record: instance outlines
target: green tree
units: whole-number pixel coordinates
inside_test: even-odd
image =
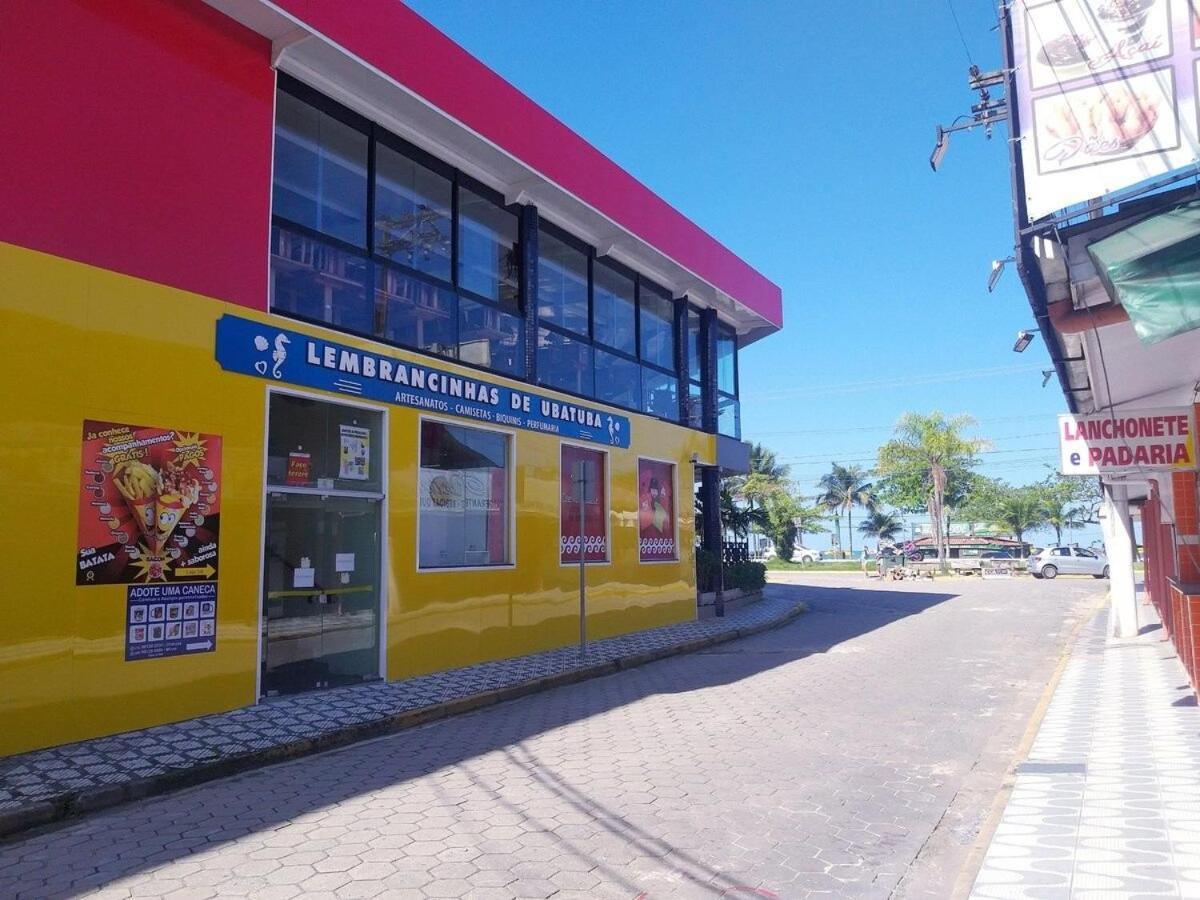
[[[868,481],[869,473],[859,465],[844,466],[833,462],[831,471],[820,478],[821,502],[835,514],[840,539],[840,514],[845,513],[847,520],[847,529],[850,555],[854,553],[852,512],[855,506],[861,506],[872,512],[877,502],[873,483]]]
[[[995,524],[1011,533],[1021,545],[1020,551],[1021,557],[1025,555],[1023,537],[1026,532],[1034,530],[1046,524],[1047,520],[1047,511],[1044,493],[1038,485],[1017,487],[1005,487],[1001,492],[995,511]]]
[[[1045,524],[1054,529],[1056,536],[1056,544],[1063,544],[1063,530],[1080,528],[1087,524],[1098,521],[1097,513],[1100,501],[1098,480],[1091,478],[1066,477],[1056,473],[1049,476],[1038,485],[1044,504],[1046,516]]]
[[[753,443],[751,447],[750,456],[750,474],[766,476],[770,480],[777,482],[783,482],[787,479],[790,467],[779,463],[775,452],[758,443]]]
[[[797,542],[803,545],[805,536],[809,534],[819,534],[828,533],[829,529],[824,524],[827,514],[827,508],[821,503],[806,505],[802,499],[798,498],[794,521],[796,529]]]
[[[904,414],[897,424],[893,438],[881,447],[878,454],[878,471],[908,493],[907,501],[924,498],[938,552],[938,558],[943,570],[947,567],[948,548],[946,522],[946,495],[952,478],[967,474],[974,467],[976,454],[987,442],[966,436],[961,432],[975,424],[972,418],[966,415],[947,417],[938,410],[928,414],[909,412]]]
[[[859,524],[858,531],[868,537],[873,537],[877,541],[894,541],[903,531],[903,524],[895,515],[879,510],[874,510]]]
[[[786,561],[791,560],[795,547],[797,532],[795,521],[799,506],[795,498],[785,490],[779,490],[768,495],[763,506],[766,520],[764,530],[774,544],[778,559]]]

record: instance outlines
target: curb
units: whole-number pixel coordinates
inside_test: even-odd
[[[365,723],[347,726],[316,738],[296,740],[230,757],[127,782],[63,794],[0,813],[0,841],[7,841],[33,829],[62,822],[77,816],[190,787],[257,768],[339,748],[552,689],[624,671],[659,660],[691,653],[771,630],[793,621],[809,609],[801,600],[787,612],[768,621],[717,635],[694,639],[670,646],[597,663],[424,707],[408,710]]]

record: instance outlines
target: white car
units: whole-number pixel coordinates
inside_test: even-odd
[[[794,545],[791,561],[794,563],[811,564],[821,558],[819,552],[812,550],[801,545]]]
[[[1061,574],[1091,575],[1096,578],[1109,578],[1110,569],[1105,554],[1090,549],[1078,547],[1052,546],[1040,551],[1028,559],[1028,571],[1036,578],[1052,579]]]

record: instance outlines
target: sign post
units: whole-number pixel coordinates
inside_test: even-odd
[[[586,551],[585,510],[587,478],[587,460],[579,459],[575,465],[575,483],[578,499],[578,517],[580,546],[579,561],[579,618],[580,622],[579,651],[581,657],[585,656],[587,647],[586,614]]]

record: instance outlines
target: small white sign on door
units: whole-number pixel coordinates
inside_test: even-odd
[[[355,553],[335,553],[335,571],[341,573],[351,573],[355,571],[356,565]]]

